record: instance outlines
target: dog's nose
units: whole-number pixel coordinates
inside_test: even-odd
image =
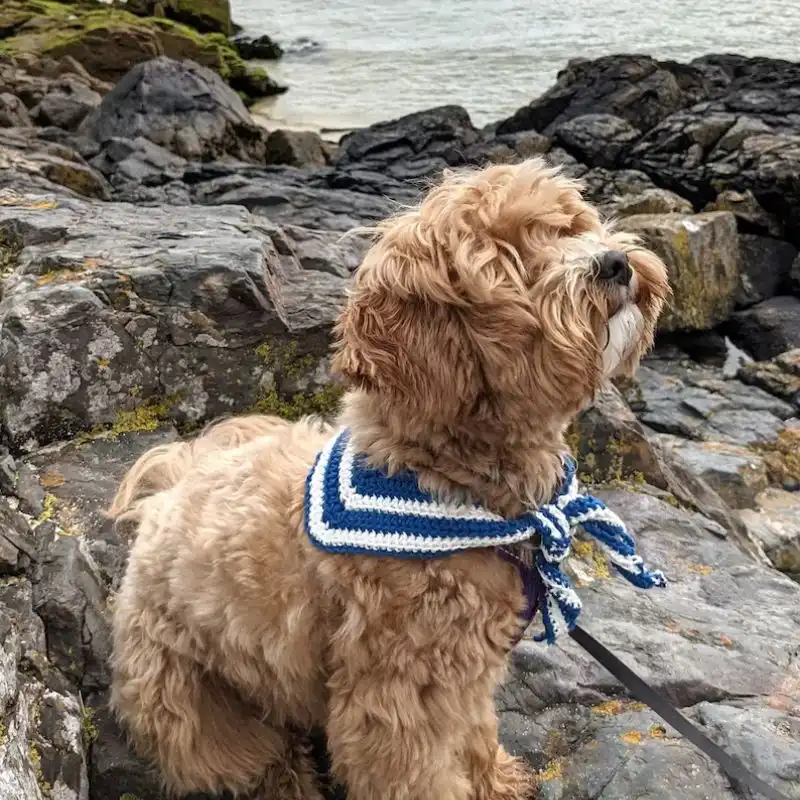
[[[605,252],[594,259],[594,274],[597,279],[612,282],[619,285],[626,286],[630,283],[632,276],[632,271],[626,254],[621,251],[611,250]]]

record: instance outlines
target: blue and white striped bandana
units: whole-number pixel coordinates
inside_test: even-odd
[[[580,599],[560,566],[569,553],[574,529],[579,525],[597,540],[619,573],[640,589],[667,585],[663,573],[648,570],[636,552],[634,543],[621,520],[597,498],[580,493],[573,459],[564,454],[564,481],[550,502],[513,519],[506,519],[479,506],[440,502],[419,488],[415,474],[407,471],[391,476],[368,465],[364,457],[355,451],[348,429],[333,437],[318,455],[307,477],[305,503],[307,533],[315,546],[329,552],[412,558],[437,558],[474,548],[505,548],[539,539],[528,568],[536,572],[543,597],[538,598],[545,632],[535,638],[553,643],[558,635],[574,627],[581,609]]]

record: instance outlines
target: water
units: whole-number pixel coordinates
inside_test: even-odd
[[[274,76],[291,87],[287,94],[258,105],[256,112],[271,117],[271,125],[346,130],[446,103],[463,104],[478,126],[507,116],[552,85],[558,72],[571,57],[595,57],[611,53],[634,52],[684,61],[711,52],[731,52],[791,59],[800,59],[800,0],[232,0],[234,19],[252,33],[267,33],[292,50],[276,65],[267,65]],[[318,49],[291,46],[301,36],[320,44]]]

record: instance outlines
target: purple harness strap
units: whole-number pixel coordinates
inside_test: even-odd
[[[501,558],[517,568],[523,585],[523,591],[526,601],[526,608],[522,615],[523,623],[516,637],[512,640],[511,647],[515,647],[523,637],[525,631],[536,615],[543,593],[543,588],[541,584],[541,579],[535,566],[526,564],[516,553],[503,547],[499,547],[495,550]]]

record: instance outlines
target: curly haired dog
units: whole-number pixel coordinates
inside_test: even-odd
[[[320,800],[322,793],[309,751],[308,731],[325,729],[334,776],[353,800],[522,800],[533,788],[524,766],[499,745],[493,697],[525,603],[517,570],[488,548],[425,561],[326,553],[312,546],[304,525],[304,483],[311,464],[335,429],[310,419],[291,424],[272,417],[252,416],[219,422],[193,441],[159,447],[141,457],[123,481],[110,513],[137,532],[115,611],[112,703],[140,753],[156,762],[168,790],[249,793],[265,800]],[[632,238],[603,224],[574,181],[537,160],[447,175],[416,208],[385,222],[357,274],[336,330],[334,368],[348,386],[338,424],[350,428],[355,446],[375,467],[416,472],[421,488],[449,501],[474,502],[508,518],[549,499],[561,478],[564,429],[609,376],[630,372],[653,340],[655,323],[669,291],[665,266]]]

